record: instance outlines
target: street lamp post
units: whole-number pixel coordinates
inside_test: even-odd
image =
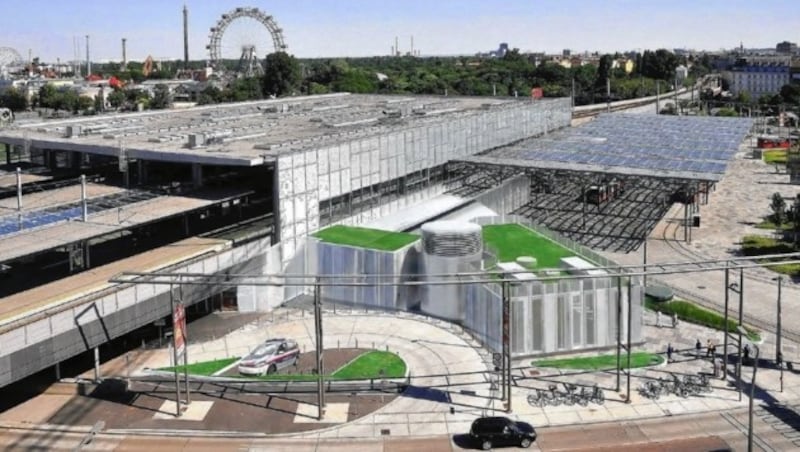
[[[748,446],[747,448],[748,452],[752,452],[753,448],[753,423],[754,401],[754,392],[760,352],[758,345],[751,343],[754,349],[754,361],[750,392],[748,418]],[[747,331],[740,325],[736,327],[740,334],[746,335]]]

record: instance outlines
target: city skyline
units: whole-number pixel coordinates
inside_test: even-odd
[[[739,0],[694,2],[676,0],[667,5],[629,0],[601,2],[574,0],[536,2],[515,0],[491,3],[469,0],[458,2],[425,2],[418,0],[374,2],[360,1],[307,0],[242,3],[238,0],[203,1],[197,0],[142,1],[113,4],[92,0],[69,4],[35,1],[8,0],[5,30],[0,46],[14,47],[26,60],[29,50],[32,56],[51,62],[86,58],[85,35],[89,36],[92,61],[121,61],[121,38],[126,38],[128,60],[142,60],[150,55],[158,59],[183,59],[182,10],[184,3],[189,7],[190,60],[207,59],[208,32],[222,14],[239,6],[254,6],[273,16],[283,30],[289,53],[301,58],[387,55],[398,37],[400,52],[410,51],[412,35],[415,49],[423,55],[465,55],[492,50],[502,41],[523,51],[558,53],[563,49],[604,53],[637,49],[682,48],[712,51],[737,47],[741,41],[748,48],[768,48],[783,40],[797,41],[791,31],[800,28],[800,5],[784,0],[750,1]],[[232,42],[248,31],[267,33],[256,28],[232,26],[225,38]],[[264,38],[264,45],[257,47],[258,55],[264,55],[272,51],[272,42]]]

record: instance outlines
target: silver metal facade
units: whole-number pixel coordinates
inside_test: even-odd
[[[362,190],[371,191],[378,185],[403,178],[406,185],[413,183],[422,188],[427,188],[440,182],[431,170],[441,166],[451,160],[466,157],[529,137],[546,134],[554,130],[568,126],[571,120],[570,100],[566,98],[534,102],[522,101],[501,108],[442,116],[441,120],[394,131],[378,136],[366,136],[315,149],[281,155],[276,162],[278,228],[286,262],[293,256],[304,236],[331,222],[361,224],[391,213],[406,205],[402,200],[410,197],[372,200],[366,208],[352,209],[344,220],[320,218],[320,202]]]

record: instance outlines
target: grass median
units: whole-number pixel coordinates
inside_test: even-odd
[[[716,312],[697,306],[690,302],[682,300],[675,300],[663,302],[656,301],[649,297],[645,298],[645,306],[649,309],[665,314],[670,318],[675,312],[680,320],[714,329],[720,331],[725,331],[725,320],[724,316]],[[750,328],[745,327],[748,332],[748,339],[757,343],[761,339],[758,332]],[[738,323],[732,319],[733,315],[731,313],[727,325],[727,331],[733,333],[737,332]]]
[[[598,370],[613,369],[617,368],[617,354],[605,354],[605,355],[552,359],[534,360],[531,364],[536,367],[544,367],[577,370],[590,370],[594,371]],[[635,352],[631,354],[631,363],[630,368],[636,368],[647,367],[661,364],[665,360],[660,355],[647,352]],[[628,368],[627,355],[622,353],[621,358],[621,368]]]
[[[326,380],[348,380],[357,379],[400,378],[405,377],[407,367],[405,362],[395,353],[377,350],[365,352],[325,377]],[[195,363],[188,366],[189,374],[201,376],[210,376],[237,361],[240,358],[229,358]],[[317,381],[318,375],[309,373],[307,374],[275,374],[259,376],[236,376],[240,378],[257,379],[271,381]],[[159,371],[174,371],[174,367],[160,368]],[[180,372],[184,372],[184,366],[178,366]]]

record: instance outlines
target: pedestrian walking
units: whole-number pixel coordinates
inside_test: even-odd
[[[673,313],[672,316],[672,327],[675,328],[678,326],[678,317],[676,313]]]
[[[707,342],[706,347],[707,349],[706,353],[706,357],[710,357],[713,356],[712,353],[712,347],[713,347],[711,339],[708,339]]]
[[[661,313],[662,312],[658,311],[656,313],[656,326],[660,328],[661,326]]]
[[[696,357],[699,358],[700,356],[701,347],[702,347],[700,339],[697,339],[696,342],[695,347],[696,353]]]
[[[672,347],[671,343],[669,343],[667,349],[667,361],[668,363],[672,362],[673,347]]]
[[[744,363],[750,362],[749,361],[750,349],[749,344],[745,344],[744,348],[743,349],[743,359]]]

